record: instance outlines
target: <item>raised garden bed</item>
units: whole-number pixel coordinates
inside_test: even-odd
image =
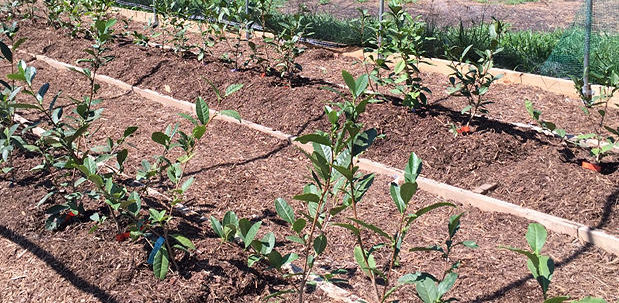
[[[581,169],[579,162],[587,156],[584,151],[573,154],[554,140],[530,130],[517,128],[509,124],[486,120],[472,127],[478,131],[473,135],[453,137],[444,124],[453,120],[462,122],[465,118],[458,112],[465,102],[460,98],[448,97],[444,91],[446,76],[424,73],[423,78],[434,93],[431,97],[432,108],[429,112],[410,113],[406,107],[386,103],[371,105],[362,120],[370,127],[376,127],[386,138],[377,142],[365,157],[397,167],[414,151],[426,162],[425,175],[433,179],[471,190],[488,183],[497,183],[498,187],[488,195],[604,230],[619,235],[616,204],[619,179],[616,156],[608,157],[602,175]],[[140,87],[147,88],[181,99],[191,101],[200,96],[215,98],[206,80],[196,80],[192,75],[209,79],[221,87],[234,83],[243,83],[245,88],[225,101],[220,107],[237,109],[243,118],[290,134],[297,135],[326,127],[321,108],[331,101],[337,101],[337,95],[320,88],[328,84],[320,79],[336,82],[340,70],[350,67],[357,74],[363,73],[360,66],[351,66],[353,59],[337,57],[324,50],[309,50],[300,61],[307,67],[304,75],[310,79],[302,85],[291,89],[272,77],[261,78],[258,71],[229,72],[231,68],[211,58],[204,64],[155,49],[122,44],[112,49],[116,59],[103,69],[102,73]],[[577,133],[593,128],[593,123],[581,114],[578,101],[537,89],[516,85],[496,85],[488,98],[497,102],[489,106],[490,115],[504,121],[523,122],[531,121],[523,105],[525,98],[534,101],[544,112],[545,118],[565,127],[568,132]],[[24,44],[23,49],[35,52],[42,49],[45,55],[69,63],[75,62],[79,55],[65,50],[88,47],[88,41],[67,39],[60,34],[41,29],[31,31],[33,38]],[[619,111],[610,110],[608,119],[618,121]]]
[[[180,263],[185,269],[164,281],[157,281],[144,262],[148,254],[142,245],[115,242],[113,225],[106,225],[92,234],[88,234],[89,224],[72,221],[59,232],[44,231],[42,224],[45,216],[42,209],[34,207],[32,201],[45,194],[45,176],[25,172],[14,186],[2,180],[0,193],[8,202],[1,212],[3,244],[9,253],[2,263],[7,284],[2,293],[3,298],[10,301],[21,300],[98,300],[110,302],[146,301],[252,301],[284,286],[281,281],[263,271],[246,268],[245,257],[235,248],[219,245],[207,223],[188,216],[180,222],[196,245],[198,253]],[[298,151],[286,143],[237,125],[218,122],[207,131],[205,142],[209,142],[196,157],[200,158],[189,170],[197,179],[189,198],[190,208],[200,214],[221,217],[226,210],[233,209],[240,215],[261,219],[279,236],[284,229],[271,208],[274,197],[291,198],[304,183],[303,176],[308,163]],[[460,205],[457,210],[443,210],[422,219],[409,245],[424,244],[444,236],[447,217],[459,211],[465,212],[459,238],[476,240],[481,247],[475,251],[459,250],[457,256],[465,262],[453,295],[467,302],[512,302],[540,300],[540,294],[521,261],[515,261],[512,253],[497,248],[497,244],[526,245],[522,234],[528,222],[512,216],[488,213]],[[566,291],[575,296],[594,294],[614,300],[616,285],[607,278],[617,271],[616,257],[589,246],[582,246],[570,237],[551,233],[546,248],[559,265],[552,283],[556,291]],[[103,84],[102,97],[106,99],[105,121],[115,120],[116,124],[104,123],[100,136],[123,132],[116,125],[136,125],[141,127],[132,142],[140,152],[129,159],[129,172],[134,171],[136,163],[151,152],[148,142],[150,133],[178,120],[174,111],[134,95]],[[370,285],[356,270],[351,252],[344,249],[352,239],[341,232],[327,235],[340,245],[331,246],[320,265],[351,269],[349,292],[365,298]],[[388,185],[390,178],[378,177],[360,209],[375,224],[390,228]],[[88,83],[73,80],[70,72],[59,72],[43,64],[34,62],[39,71],[38,81],[50,83],[52,88],[63,90],[67,95],[78,92]],[[404,267],[397,269],[403,273],[420,268],[440,272],[444,265],[440,259],[417,253],[405,253],[402,257]],[[421,192],[415,199],[415,205],[421,206],[442,200]],[[324,292],[317,290],[308,299],[314,303],[329,300]],[[19,158],[19,165],[27,167],[37,163],[38,159]],[[397,295],[403,298],[412,297],[412,289],[406,287]],[[586,269],[587,275],[580,274]]]
[[[180,271],[172,273],[166,281],[156,281],[145,262],[150,247],[130,242],[116,243],[114,225],[108,222],[92,233],[85,217],[70,220],[57,232],[43,231],[45,213],[34,205],[46,192],[48,176],[26,171],[41,160],[36,157],[18,157],[16,163],[22,173],[13,184],[7,179],[0,180],[0,193],[9,203],[0,212],[2,241],[12,252],[1,262],[8,282],[1,295],[10,301],[46,299],[120,301],[252,301],[286,287],[286,282],[271,274],[263,264],[248,269],[246,255],[229,245],[220,245],[208,224],[200,216],[221,218],[226,210],[233,210],[241,216],[263,221],[263,226],[274,231],[278,239],[284,239],[285,226],[274,211],[273,200],[282,196],[289,201],[302,187],[309,163],[301,153],[287,142],[235,124],[216,122],[207,130],[195,159],[186,171],[196,179],[186,201],[194,215],[180,215],[174,225],[196,244],[197,252],[180,260]],[[616,156],[609,156],[602,175],[582,170],[556,141],[538,133],[494,120],[486,120],[472,125],[475,133],[465,136],[452,137],[444,123],[449,120],[462,121],[459,109],[463,100],[439,97],[445,80],[436,75],[424,75],[437,91],[428,110],[412,113],[395,102],[370,105],[361,121],[387,135],[363,156],[401,168],[413,150],[424,159],[425,176],[470,189],[489,183],[499,183],[490,195],[617,234],[616,208],[618,176]],[[339,68],[348,69],[351,59],[339,58],[323,50],[311,50],[303,58],[305,65],[318,64],[322,57],[328,59],[324,69],[306,70],[305,78],[291,88],[275,77],[261,77],[259,72],[248,70],[235,72],[213,57],[207,57],[206,64],[156,49],[131,46],[122,41],[111,46],[116,59],[99,72],[136,85],[187,100],[200,96],[215,101],[210,86],[196,75],[208,78],[220,87],[241,82],[245,87],[216,107],[237,109],[244,118],[295,135],[304,134],[328,127],[321,112],[326,102],[340,100],[336,95],[320,88],[325,85],[337,88]],[[503,302],[542,301],[540,291],[520,258],[516,262],[513,253],[497,249],[501,243],[524,248],[527,221],[513,216],[485,212],[459,204],[457,209],[442,209],[420,219],[402,250],[401,265],[394,270],[399,275],[421,269],[439,275],[446,267],[439,256],[407,251],[412,246],[433,244],[446,235],[446,223],[450,215],[464,212],[458,239],[475,239],[480,247],[476,250],[455,249],[455,257],[463,261],[456,286],[450,294],[468,302],[490,301]],[[568,294],[577,297],[593,295],[616,301],[617,282],[611,279],[618,271],[616,257],[591,246],[581,244],[572,237],[551,233],[545,250],[558,263],[550,295]],[[139,126],[138,132],[130,140],[134,146],[126,163],[127,175],[135,175],[139,161],[158,152],[150,141],[151,133],[179,120],[175,109],[163,107],[132,92],[104,84],[100,95],[106,102],[96,139],[120,135],[127,124]],[[357,268],[350,247],[354,246],[353,238],[337,229],[330,229],[326,235],[331,243],[317,265],[318,273],[344,267],[348,282],[341,286],[353,296],[371,298],[371,285]],[[78,39],[72,40],[46,28],[25,23],[21,33],[32,37],[21,49],[72,63],[79,57],[74,50],[89,47],[90,42]],[[388,190],[392,176],[378,176],[357,211],[370,222],[391,231],[396,225]],[[38,69],[37,84],[49,82],[53,91],[62,90],[65,96],[81,96],[89,85],[69,71],[60,71],[32,58],[24,58]],[[511,91],[518,88],[523,95],[531,96],[527,88],[500,85],[493,96],[499,104],[523,102]],[[542,107],[578,108],[575,102],[563,102],[563,97],[534,90]],[[491,112],[500,112],[513,120],[526,121],[524,107],[496,106]],[[577,114],[553,116],[576,124],[569,131],[587,130],[591,126]],[[427,193],[419,192],[410,206],[415,209],[443,200]],[[307,301],[318,302],[332,300],[324,290],[319,289],[308,294]],[[396,295],[404,299],[414,297],[414,288],[405,286]],[[158,199],[144,197],[146,207],[157,207]],[[57,103],[71,110],[68,99],[61,98]],[[577,151],[573,158],[584,158],[585,152]],[[31,263],[32,272],[19,271]],[[7,74],[10,68],[2,65],[0,72]],[[26,118],[35,121],[40,117],[30,114]],[[358,66],[352,68],[355,75],[362,72]],[[295,244],[284,241],[287,250]],[[296,209],[300,202],[291,202]]]

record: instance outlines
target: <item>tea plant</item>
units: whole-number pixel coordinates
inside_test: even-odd
[[[490,70],[493,66],[494,56],[501,52],[502,48],[497,48],[501,33],[502,23],[495,21],[490,28],[491,48],[485,50],[473,49],[473,44],[466,47],[458,57],[451,55],[452,61],[449,65],[453,72],[449,77],[450,86],[447,91],[450,95],[463,96],[467,99],[468,105],[461,110],[462,114],[468,113],[469,117],[463,128],[468,129],[473,119],[478,113],[487,114],[486,106],[493,103],[486,100],[485,96],[494,82],[502,77],[502,74],[496,75],[491,74]],[[476,61],[471,62],[468,58],[472,48],[475,54],[480,58]]]
[[[16,149],[26,151],[35,151],[37,147],[27,143],[17,131],[20,126],[15,120],[16,108],[19,106],[16,99],[17,95],[21,92],[22,87],[17,86],[14,79],[9,83],[0,79],[0,83],[4,87],[0,93],[0,171],[4,174],[11,172],[11,180],[15,181],[15,174],[12,155]],[[2,24],[2,30],[9,43],[8,46],[4,41],[0,40],[0,59],[8,61],[11,67],[11,71],[8,77],[12,78],[15,71],[15,59],[13,54],[26,39],[25,38],[15,39],[16,34],[19,28],[15,22],[11,25]],[[24,65],[20,64],[17,68],[22,70],[26,73]],[[32,69],[28,70],[29,75],[34,73]],[[22,133],[26,130],[25,128]]]
[[[275,51],[277,56],[274,68],[279,72],[280,77],[288,79],[289,85],[292,86],[292,82],[298,72],[302,71],[302,66],[295,60],[306,50],[298,44],[300,40],[304,35],[309,35],[308,30],[311,25],[304,22],[302,15],[296,15],[288,22],[284,22],[279,25],[283,28],[272,39],[266,38],[267,43],[269,43]]]
[[[562,303],[571,299],[567,296],[560,296],[548,298],[548,291],[555,269],[555,262],[548,256],[540,254],[547,238],[547,232],[544,226],[538,223],[530,223],[526,235],[526,240],[530,247],[530,250],[521,249],[504,246],[499,247],[518,253],[527,257],[527,267],[539,285],[542,291],[544,303]],[[605,303],[606,301],[602,299],[590,297],[587,297],[577,301],[571,301],[574,303]]]
[[[556,135],[564,141],[570,144],[578,145],[589,150],[591,156],[598,165],[603,158],[609,154],[613,148],[619,148],[619,128],[613,128],[613,126],[608,124],[606,117],[610,105],[610,101],[619,90],[619,73],[615,67],[611,65],[607,65],[604,69],[604,73],[595,75],[597,82],[602,83],[601,93],[592,98],[582,95],[583,107],[581,106],[582,112],[595,121],[596,127],[594,131],[590,133],[581,134],[574,136],[568,136],[565,130],[557,127],[555,123],[541,119],[542,112],[534,107],[533,103],[528,100],[525,102],[525,106],[531,118],[538,123],[540,127]],[[582,80],[574,79],[575,86],[578,91],[582,93]],[[587,141],[591,139],[595,140],[595,147],[589,147]]]
[[[408,284],[423,283],[429,287],[429,282],[423,281],[425,277],[435,278],[429,274],[418,273],[402,276],[396,284],[390,280],[393,270],[399,263],[399,255],[406,236],[416,219],[436,208],[454,205],[447,203],[435,203],[412,213],[407,212],[409,203],[417,190],[416,180],[421,170],[421,160],[413,153],[405,169],[404,184],[391,183],[391,195],[399,214],[398,228],[392,235],[375,225],[367,222],[360,215],[358,208],[365,194],[373,183],[374,174],[361,174],[354,158],[369,148],[378,135],[375,129],[363,130],[363,124],[359,122],[359,117],[365,110],[370,98],[364,97],[368,82],[367,74],[355,80],[349,73],[342,71],[343,76],[352,97],[341,103],[335,103],[336,109],[326,105],[325,112],[331,126],[329,132],[318,132],[298,137],[297,141],[304,144],[311,144],[313,151],[305,154],[311,163],[311,182],[305,185],[302,193],[293,197],[305,205],[303,209],[293,207],[281,198],[275,199],[275,210],[279,217],[290,225],[291,233],[285,238],[299,248],[285,255],[278,251],[274,232],[269,232],[258,238],[262,221],[253,222],[244,218],[240,219],[232,210],[225,214],[222,221],[211,216],[211,226],[223,243],[238,241],[242,248],[250,251],[247,265],[252,266],[258,262],[264,262],[290,281],[292,288],[275,292],[267,297],[279,296],[291,292],[297,293],[299,302],[303,302],[306,288],[314,284],[313,277],[318,276],[327,281],[345,281],[335,277],[345,271],[338,269],[322,274],[315,271],[316,265],[328,247],[327,231],[334,227],[344,228],[352,232],[356,243],[352,253],[362,272],[371,279],[376,302],[383,302],[399,288]],[[446,254],[450,252],[452,247],[463,243],[453,244],[453,237],[459,225],[459,215],[450,221],[450,234]],[[384,266],[379,266],[375,255],[378,251],[388,248],[391,256]],[[364,235],[365,230],[375,233],[387,242],[370,245]],[[291,274],[286,271],[287,267],[298,268]],[[299,268],[292,264],[298,259],[301,264]],[[344,211],[349,214],[342,219]],[[453,273],[448,279],[453,279]]]
[[[427,105],[427,94],[431,93],[430,89],[423,85],[420,75],[419,64],[426,62],[421,61],[421,57],[424,53],[423,48],[423,44],[426,39],[424,35],[425,24],[418,18],[414,18],[404,10],[403,6],[396,3],[390,3],[388,11],[385,18],[382,23],[382,29],[378,29],[382,41],[374,41],[378,56],[377,58],[372,58],[376,63],[376,69],[381,69],[389,72],[388,76],[382,79],[376,78],[383,85],[393,86],[391,92],[403,97],[403,104],[411,109],[422,107]],[[393,57],[395,57],[395,64],[392,70],[387,64],[390,64]],[[374,74],[379,75],[381,70],[376,70]]]
[[[162,33],[162,48],[165,48],[167,43],[171,43],[173,47],[173,51],[181,56],[192,49],[193,49],[193,45],[188,45],[189,38],[186,35],[190,25],[187,19],[189,15],[189,8],[175,1],[155,1],[156,10],[162,17],[161,21],[160,21]]]
[[[252,52],[251,57],[252,62],[261,68],[264,75],[271,72],[272,68],[270,65],[271,61],[269,50],[269,47],[273,39],[263,34],[261,38],[261,43],[255,43],[250,40],[248,44]],[[255,2],[253,9],[258,12],[258,20],[264,31],[267,29],[267,20],[271,19],[274,2],[273,0],[259,0]]]
[[[452,261],[451,254],[454,247],[461,246],[473,249],[479,248],[474,241],[469,240],[457,242],[454,239],[460,227],[460,219],[463,213],[449,217],[448,226],[448,236],[443,247],[436,245],[428,247],[416,247],[409,250],[412,251],[427,251],[440,253],[445,263],[445,269],[442,278],[439,279],[427,273],[417,273],[418,277],[415,283],[417,295],[424,303],[441,302],[448,302],[458,300],[454,298],[444,299],[443,296],[452,288],[456,281],[458,276],[456,269],[460,267],[461,261]],[[407,280],[415,276],[406,276]],[[400,284],[404,283],[400,281]]]
[[[590,139],[592,138],[596,140],[596,147],[592,148],[590,151],[598,164],[604,156],[615,147],[619,147],[619,126],[615,129],[610,125],[606,125],[606,118],[611,100],[619,90],[619,66],[613,64],[601,58],[601,73],[593,73],[593,80],[601,85],[601,89],[600,94],[591,98],[582,94],[583,85],[582,80],[574,79],[576,89],[580,92],[584,107],[582,107],[583,112],[593,120],[597,122],[594,132],[590,134],[581,135],[576,138],[579,141]],[[608,131],[608,135],[604,135],[604,130]],[[597,119],[592,113],[597,113]]]
[[[331,126],[330,132],[319,132],[297,138],[300,143],[312,143],[314,151],[306,155],[313,165],[312,172],[312,182],[304,187],[303,193],[293,197],[306,204],[306,210],[297,212],[284,200],[280,198],[275,201],[276,212],[283,220],[291,225],[292,234],[286,238],[300,246],[300,251],[283,255],[275,248],[276,244],[275,235],[271,232],[264,235],[261,240],[256,237],[262,222],[251,223],[247,218],[239,220],[233,212],[226,213],[222,222],[211,216],[212,228],[224,243],[234,240],[235,236],[239,236],[242,241],[241,246],[252,251],[247,264],[251,266],[260,261],[264,261],[276,270],[285,278],[291,279],[293,290],[289,289],[270,294],[276,296],[295,291],[302,303],[304,293],[317,260],[326,249],[327,241],[325,230],[329,225],[332,217],[350,206],[351,199],[359,200],[373,179],[373,175],[366,175],[355,189],[354,197],[346,193],[344,173],[349,174],[354,167],[350,167],[353,157],[367,148],[376,135],[376,130],[361,132],[360,125],[357,121],[359,114],[364,111],[368,101],[361,98],[367,84],[367,76],[355,80],[347,73],[343,72],[353,96],[352,100],[338,105],[339,111],[328,106],[324,108]],[[290,275],[283,269],[299,258],[303,259],[302,269],[297,273]],[[337,201],[342,198],[346,201],[341,206]],[[349,148],[355,146],[354,151]]]

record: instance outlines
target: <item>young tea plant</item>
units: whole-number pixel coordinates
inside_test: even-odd
[[[412,277],[418,277],[415,283],[417,295],[424,303],[445,302],[458,301],[454,298],[447,299],[443,298],[456,282],[458,275],[456,271],[461,265],[461,261],[453,261],[451,254],[456,246],[462,246],[473,249],[479,248],[474,241],[468,240],[458,242],[454,239],[458,230],[460,229],[460,219],[463,213],[449,217],[448,226],[448,236],[443,246],[436,245],[428,247],[416,247],[409,250],[412,251],[427,251],[440,253],[445,263],[445,268],[441,280],[428,273],[417,273],[414,275],[406,277],[406,281],[410,281]],[[404,282],[400,281],[401,285]]]
[[[34,151],[36,147],[26,142],[18,131],[20,125],[15,120],[16,110],[19,106],[16,99],[22,88],[16,85],[15,79],[8,82],[0,80],[0,83],[3,87],[0,94],[0,171],[4,174],[11,172],[11,180],[15,181],[15,174],[12,155],[16,149],[24,151]],[[16,22],[11,25],[2,24],[2,30],[9,44],[5,44],[4,40],[0,40],[0,60],[6,60],[10,65],[11,71],[8,77],[11,78],[15,71],[15,59],[13,54],[26,39],[24,38],[16,39],[15,37],[19,28]],[[34,69],[28,70],[28,79],[34,78]],[[25,65],[21,65],[17,68],[26,69]],[[25,128],[21,133],[28,130]]]
[[[593,132],[573,136],[569,136],[564,129],[558,128],[556,124],[541,118],[542,112],[534,108],[534,104],[528,100],[525,101],[525,106],[531,118],[543,129],[557,136],[570,145],[575,145],[589,150],[590,155],[595,163],[583,163],[583,167],[595,170],[600,172],[602,168],[600,165],[603,158],[609,154],[614,149],[619,148],[619,127],[613,127],[607,120],[607,114],[610,106],[612,106],[610,101],[619,90],[619,71],[612,66],[606,66],[603,75],[597,75],[597,82],[602,84],[601,93],[593,98],[589,98],[583,95],[582,99],[584,106],[581,108],[584,113],[594,121],[596,126]],[[574,78],[575,86],[580,93],[582,90],[582,82]],[[593,140],[593,146],[590,145],[590,140]]]
[[[493,58],[503,50],[497,47],[500,35],[500,24],[496,22],[491,26],[490,35],[492,39],[491,48],[485,50],[473,49],[475,53],[479,58],[478,60],[471,62],[468,57],[473,45],[470,45],[457,57],[450,55],[453,59],[449,66],[453,72],[449,77],[450,85],[447,91],[450,95],[459,96],[464,96],[469,104],[461,110],[462,115],[468,113],[468,118],[466,124],[460,129],[460,133],[466,133],[470,132],[470,124],[474,118],[478,113],[485,114],[489,113],[486,106],[494,102],[486,100],[485,96],[494,82],[502,78],[502,74],[494,76],[490,71],[493,67]]]
[[[266,42],[275,50],[277,57],[275,64],[274,69],[278,71],[281,78],[286,78],[290,87],[298,72],[302,71],[302,67],[296,60],[306,49],[299,44],[300,39],[304,36],[309,35],[308,31],[311,25],[305,22],[302,15],[296,15],[288,22],[283,22],[279,25],[283,28],[276,34],[274,38],[265,38]]]
[[[305,154],[312,163],[311,174],[311,182],[304,186],[303,192],[293,198],[306,206],[302,209],[295,209],[282,198],[275,199],[275,210],[281,219],[291,225],[291,234],[285,238],[294,244],[294,251],[283,256],[276,248],[275,235],[271,232],[265,234],[261,239],[257,237],[262,221],[252,222],[247,219],[238,219],[233,212],[228,212],[221,222],[212,216],[211,220],[212,228],[224,243],[232,241],[238,237],[243,248],[252,251],[247,262],[251,266],[260,261],[265,262],[290,281],[291,288],[272,293],[269,297],[278,296],[292,292],[297,294],[299,302],[303,302],[304,294],[308,286],[313,284],[313,276],[318,275],[332,281],[337,281],[333,277],[342,271],[336,270],[327,274],[314,273],[315,265],[327,248],[328,242],[326,231],[332,225],[331,218],[350,207],[352,201],[359,201],[373,180],[373,175],[355,176],[358,167],[353,164],[353,158],[362,152],[369,146],[376,136],[376,130],[362,131],[358,119],[360,114],[365,110],[368,100],[363,97],[367,84],[367,76],[363,76],[355,80],[349,73],[342,72],[353,98],[345,102],[335,104],[336,109],[326,105],[325,112],[331,125],[329,132],[318,132],[295,139],[303,144],[310,143],[314,151]],[[354,178],[353,195],[347,194],[345,175]],[[285,268],[298,259],[302,260],[298,270],[291,274]]]
[[[376,64],[374,74],[379,75],[381,69],[390,72],[385,79],[377,79],[381,84],[393,87],[390,92],[403,97],[403,105],[413,109],[427,106],[427,94],[431,93],[430,89],[423,85],[420,75],[419,64],[427,62],[422,61],[423,50],[425,23],[407,13],[403,6],[395,3],[390,3],[388,12],[379,29],[381,41],[375,46],[378,54],[378,58],[372,58]],[[392,60],[396,60],[393,69],[388,65]]]
[[[547,232],[544,226],[538,223],[530,223],[526,235],[527,244],[529,244],[530,250],[516,248],[504,246],[499,247],[505,249],[518,253],[527,257],[527,267],[541,288],[543,296],[543,303],[562,303],[571,299],[567,296],[560,296],[548,298],[548,291],[555,269],[555,262],[548,256],[540,254],[547,238]],[[590,297],[587,297],[577,301],[570,301],[573,303],[605,303],[606,301],[602,299]]]

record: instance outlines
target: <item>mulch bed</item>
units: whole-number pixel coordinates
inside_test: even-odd
[[[44,209],[33,206],[45,194],[46,176],[27,171],[40,159],[21,156],[17,162],[21,170],[16,184],[0,179],[0,193],[4,207],[0,208],[0,242],[5,253],[0,262],[2,287],[0,299],[12,302],[46,301],[163,302],[255,302],[261,296],[285,287],[285,283],[263,267],[246,268],[246,255],[237,248],[220,245],[207,224],[190,217],[179,219],[176,226],[190,236],[199,252],[180,261],[182,269],[164,281],[157,281],[145,262],[148,251],[142,243],[116,242],[114,225],[109,221],[91,235],[87,217],[77,217],[57,233],[43,230]],[[398,105],[384,103],[371,106],[363,119],[369,127],[377,127],[388,137],[376,144],[367,157],[401,167],[410,151],[416,151],[424,160],[426,176],[471,188],[493,179],[501,185],[493,194],[513,202],[616,232],[617,171],[604,175],[593,174],[563,160],[556,142],[530,132],[491,122],[475,125],[477,133],[455,139],[437,119],[459,118],[447,105],[432,112],[412,114]],[[309,164],[300,152],[286,143],[237,125],[218,122],[211,125],[188,172],[197,178],[189,194],[187,205],[201,215],[221,217],[226,210],[233,210],[241,216],[264,221],[263,229],[275,231],[278,239],[283,239],[287,229],[274,213],[273,200],[278,197],[286,198],[296,209],[302,206],[290,198],[302,189]],[[208,64],[182,59],[168,53],[126,45],[121,49],[114,45],[116,59],[102,73],[166,93],[166,84],[173,95],[190,101],[200,94],[213,100],[209,86],[195,75],[203,75],[218,84],[245,83],[245,88],[217,108],[236,108],[244,118],[294,134],[307,133],[325,126],[320,112],[325,100],[337,100],[335,95],[319,89],[326,84],[317,79],[291,89],[275,78],[261,78],[256,71],[229,72],[229,67],[211,58]],[[419,220],[406,243],[398,275],[421,270],[439,274],[445,269],[439,256],[407,252],[409,247],[442,243],[449,215],[464,212],[459,240],[475,239],[480,246],[477,250],[457,250],[454,256],[464,261],[460,276],[451,294],[466,302],[525,302],[542,301],[538,287],[527,271],[524,260],[512,253],[496,248],[501,244],[524,247],[527,221],[513,216],[483,212],[460,204],[457,209],[440,209]],[[545,250],[558,264],[551,287],[551,295],[570,294],[576,298],[594,294],[616,302],[619,285],[617,257],[590,246],[584,246],[567,236],[550,233]],[[180,120],[175,111],[104,84],[100,95],[106,100],[99,139],[119,135],[125,126],[139,125],[127,164],[128,174],[133,175],[138,162],[161,151],[149,140],[152,133]],[[321,268],[345,268],[349,270],[349,291],[369,299],[369,282],[357,271],[352,254],[353,237],[333,227],[326,235],[331,243],[320,262]],[[75,50],[88,47],[88,41],[67,39],[58,33],[41,28],[23,27],[22,34],[32,37],[23,48],[34,53],[43,50],[48,56],[71,63],[81,55]],[[388,193],[389,178],[379,175],[360,206],[360,216],[388,230],[393,230],[393,206]],[[60,72],[40,62],[30,62],[38,68],[37,83],[50,82],[52,93],[62,89],[63,95],[77,97],[84,93],[86,83],[71,72]],[[414,209],[443,200],[420,191],[410,208]],[[412,301],[414,289],[405,287],[396,294],[403,301]],[[322,302],[330,300],[320,290],[309,295],[310,302]],[[334,69],[346,65],[348,59],[334,58],[326,64]],[[341,220],[350,214],[344,213],[337,219]],[[91,212],[98,205],[88,205]]]
[[[115,242],[115,225],[109,221],[91,235],[88,231],[93,223],[88,223],[87,214],[74,218],[58,232],[44,231],[44,207],[37,208],[33,206],[45,193],[45,176],[26,171],[40,160],[20,157],[17,164],[20,169],[17,182],[12,185],[6,180],[0,181],[0,194],[5,205],[0,210],[0,241],[6,256],[0,260],[1,280],[5,282],[0,296],[4,301],[17,302],[39,301],[168,302],[254,302],[267,293],[284,288],[286,284],[260,265],[256,268],[246,268],[246,255],[237,248],[219,245],[208,224],[191,217],[182,217],[176,225],[192,238],[198,250],[196,254],[181,261],[182,270],[169,276],[165,281],[157,281],[145,261],[149,250],[141,243]],[[303,186],[309,165],[300,152],[286,143],[234,124],[216,122],[208,130],[196,156],[188,170],[197,179],[189,193],[187,205],[201,215],[221,217],[226,210],[233,210],[241,216],[263,221],[263,230],[273,230],[279,239],[283,239],[287,229],[274,213],[273,200],[277,197],[286,198],[296,209],[302,206],[291,199]],[[459,240],[474,239],[481,247],[476,250],[456,249],[454,257],[463,261],[459,279],[451,294],[465,302],[523,302],[542,301],[538,287],[527,272],[524,260],[509,252],[497,248],[501,244],[525,247],[524,234],[528,221],[513,216],[483,212],[467,206],[459,205],[457,209],[441,209],[421,218],[412,231],[402,255],[402,267],[396,269],[396,275],[422,270],[438,274],[445,268],[440,256],[406,252],[408,247],[441,243],[446,234],[446,223],[449,215],[465,212],[458,236]],[[614,278],[619,270],[616,257],[590,246],[584,246],[567,236],[550,233],[545,250],[558,264],[551,288],[552,295],[568,293],[576,297],[595,295],[616,301],[618,283]],[[123,92],[104,84],[100,96],[106,100],[102,126],[98,137],[116,136],[128,125],[137,125],[140,129],[130,141],[137,148],[131,149],[126,172],[132,176],[139,161],[157,153],[158,149],[150,141],[150,134],[178,121],[175,111],[143,99],[130,92]],[[369,283],[356,269],[351,249],[354,245],[352,236],[335,227],[326,234],[331,243],[320,262],[320,269],[341,268],[349,269],[347,289],[354,294],[370,299]],[[389,178],[380,175],[360,205],[360,216],[391,231],[394,209],[388,193]],[[87,83],[70,72],[60,72],[35,61],[38,70],[37,83],[50,82],[53,92],[62,89],[66,96],[78,96]],[[443,200],[434,196],[421,192],[415,197],[413,209]],[[405,301],[413,300],[413,288],[404,288],[395,295]],[[309,294],[309,302],[330,301],[321,290]],[[89,211],[97,210],[97,205],[86,205]],[[345,212],[335,219],[340,220],[351,214]],[[289,247],[295,247],[291,242],[283,242]],[[293,297],[286,297],[284,301],[294,301]]]
[[[461,98],[449,98],[444,91],[447,81],[445,75],[423,74],[424,80],[434,93],[429,100],[433,104],[429,110],[413,113],[396,103],[372,104],[362,119],[368,127],[374,127],[387,137],[379,142],[364,156],[397,167],[403,164],[411,152],[416,152],[426,163],[425,176],[463,188],[472,189],[487,183],[497,183],[498,187],[488,195],[605,230],[613,234],[619,234],[619,211],[617,207],[619,176],[617,155],[604,159],[603,174],[598,174],[581,168],[579,163],[589,155],[583,150],[565,148],[559,141],[531,131],[493,120],[479,119],[474,122],[472,135],[453,137],[445,124],[451,121],[462,123],[465,118],[459,112],[465,101]],[[327,127],[322,115],[324,105],[339,100],[337,94],[321,89],[341,79],[340,72],[344,68],[355,74],[362,74],[363,67],[350,58],[345,58],[321,49],[311,49],[301,57],[300,62],[306,67],[303,80],[292,88],[287,87],[287,83],[274,77],[261,77],[260,72],[252,69],[234,72],[229,65],[222,63],[214,57],[208,57],[203,63],[158,49],[138,47],[121,41],[111,49],[116,58],[101,72],[142,88],[148,88],[185,100],[195,100],[199,95],[209,100],[216,100],[206,78],[221,88],[233,83],[244,83],[244,88],[218,105],[212,102],[213,106],[238,110],[243,118],[294,135],[312,132]],[[568,132],[577,133],[593,130],[594,122],[583,116],[577,100],[520,85],[495,85],[488,95],[495,103],[489,107],[491,116],[503,121],[530,122],[523,104],[525,99],[530,99],[544,112],[543,117],[565,127]],[[24,27],[22,32],[31,37],[22,47],[28,51],[43,54],[62,61],[72,63],[83,55],[78,52],[68,50],[87,48],[90,42],[79,39],[69,39],[61,33],[37,25]],[[619,121],[619,111],[610,110],[607,121]],[[223,52],[220,45],[214,52]]]

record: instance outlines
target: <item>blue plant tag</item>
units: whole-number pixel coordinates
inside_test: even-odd
[[[154,261],[154,258],[155,256],[162,246],[164,244],[165,240],[164,238],[160,236],[156,241],[154,245],[153,249],[150,254],[148,258],[147,263],[152,265]]]

